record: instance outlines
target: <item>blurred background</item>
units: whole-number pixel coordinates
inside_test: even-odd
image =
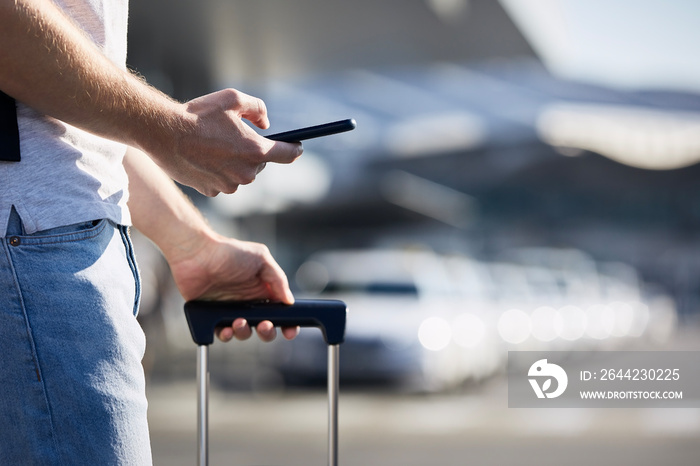
[[[352,117],[359,124],[354,132],[306,142],[304,156],[291,166],[268,166],[253,184],[210,200],[183,188],[219,232],[267,244],[288,275],[296,296],[341,298],[350,305],[346,342],[341,349],[341,463],[346,464],[697,464],[700,410],[508,410],[504,372],[508,350],[700,350],[700,115],[700,3],[689,0],[355,0],[152,0],[131,3],[129,64],[156,87],[184,101],[227,86],[265,99],[274,132]],[[322,464],[325,460],[325,349],[318,333],[309,329],[292,342],[215,344],[212,348],[212,464]],[[141,318],[149,343],[145,364],[149,380],[155,464],[193,464],[195,457],[195,347],[186,328],[181,299],[157,250],[145,238],[135,237],[144,283]]]

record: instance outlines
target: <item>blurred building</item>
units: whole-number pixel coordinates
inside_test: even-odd
[[[129,63],[155,85],[179,99],[190,98],[229,85],[265,98],[275,131],[354,116],[359,128],[350,134],[306,143],[305,160],[290,167],[268,167],[255,184],[230,197],[216,198],[215,209],[235,219],[250,236],[276,244],[277,256],[290,270],[315,250],[338,247],[416,244],[488,257],[508,248],[537,245],[578,247],[603,260],[620,260],[638,267],[645,279],[661,284],[675,295],[683,313],[695,312],[700,294],[697,278],[700,271],[700,192],[695,188],[700,169],[700,96],[676,91],[623,91],[553,77],[547,70],[499,2],[488,0],[393,0],[344,2],[339,0],[204,0],[196,2],[154,0],[131,3]]]
[[[152,0],[131,3],[129,63],[151,81],[176,97],[182,99],[195,97],[222,85],[236,84],[237,88],[259,87],[261,83],[271,79],[288,79],[294,76],[313,76],[321,72],[382,67],[388,65],[417,65],[439,61],[458,61],[488,59],[495,57],[535,56],[533,51],[498,2],[489,0],[359,0],[351,2],[339,0],[202,0],[195,2],[184,0]]]

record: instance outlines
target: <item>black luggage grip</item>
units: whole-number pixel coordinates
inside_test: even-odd
[[[255,301],[188,301],[184,307],[186,316],[192,338],[197,345],[208,345],[213,343],[214,332],[217,327],[231,325],[236,318],[245,318],[249,325],[254,326],[265,320],[269,320],[276,326],[319,327],[328,345],[337,345],[344,341],[347,307],[344,302],[337,300],[302,299],[297,301],[292,305],[278,303]]]

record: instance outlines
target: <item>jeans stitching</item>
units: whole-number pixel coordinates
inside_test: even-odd
[[[82,241],[94,238],[100,235],[106,227],[109,222],[107,221],[101,221],[98,225],[92,228],[74,232],[64,233],[56,235],[38,236],[16,235],[12,235],[20,238],[21,242],[20,246],[25,245],[44,245],[68,243]]]

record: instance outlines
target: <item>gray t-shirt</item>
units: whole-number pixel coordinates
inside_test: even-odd
[[[26,232],[31,233],[61,226],[104,218],[126,226],[131,222],[126,203],[128,199],[128,179],[122,164],[126,146],[98,137],[50,117],[41,114],[18,101],[18,122],[22,162],[0,162],[0,236],[4,235],[12,206],[14,206],[21,218]],[[125,70],[128,0],[55,0],[56,4],[80,26],[115,64]]]

